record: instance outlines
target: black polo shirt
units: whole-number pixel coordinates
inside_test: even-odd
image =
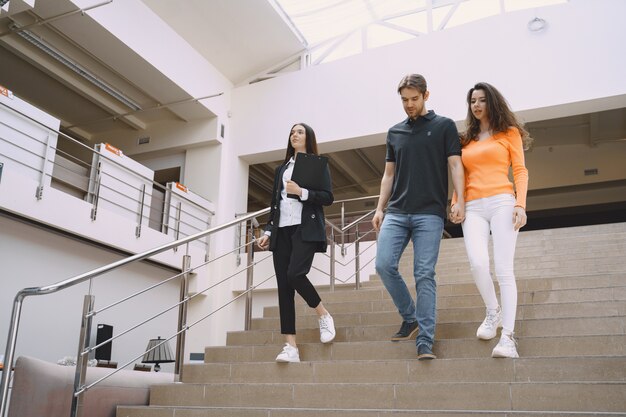
[[[386,144],[387,148],[386,157],[386,162],[395,162],[395,172],[392,190],[388,205],[388,212],[407,214],[435,214],[445,219],[446,213],[448,190],[448,174],[447,157],[454,155],[461,155],[461,148],[458,132],[455,124],[451,119],[435,114],[431,109],[426,115],[418,117],[414,122],[409,118],[389,129]]]

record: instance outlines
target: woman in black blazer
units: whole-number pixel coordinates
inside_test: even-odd
[[[318,154],[315,133],[311,127],[303,123],[298,123],[291,128],[284,162],[276,169],[269,218],[264,234],[257,242],[259,248],[272,250],[278,289],[281,331],[285,336],[285,346],[276,358],[276,362],[300,362],[299,354],[296,343],[295,314],[295,292],[301,295],[310,307],[315,309],[319,317],[320,339],[323,344],[333,340],[336,334],[333,319],[323,305],[320,297],[306,275],[310,270],[315,252],[325,252],[327,247],[323,206],[329,206],[334,201],[329,170],[326,169],[323,189],[315,190],[302,188],[291,180],[295,156],[298,152]],[[287,194],[296,195],[296,198],[287,197]]]

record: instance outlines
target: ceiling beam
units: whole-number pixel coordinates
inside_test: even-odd
[[[349,162],[346,157],[337,153],[329,154],[329,158],[333,163],[334,168],[346,176],[354,186],[358,188],[362,193],[368,193],[369,191],[362,184],[362,182],[358,172],[351,168]]]
[[[15,36],[7,36],[0,39],[0,42],[4,44],[17,54],[44,72],[85,98],[111,114],[122,114],[128,111],[127,107],[95,86],[91,83],[79,77],[72,71],[57,61],[49,57],[42,52],[33,47],[25,41]],[[131,115],[119,117],[119,120],[136,130],[142,130],[146,129],[147,125],[137,117]]]

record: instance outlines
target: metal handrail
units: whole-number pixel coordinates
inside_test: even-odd
[[[82,147],[94,154],[96,153],[101,157],[132,175],[152,184],[152,186],[167,192],[167,188],[161,184],[156,182],[152,179],[132,170],[105,154],[96,152],[93,148],[86,145],[68,134],[52,128],[37,120],[11,107],[4,103],[0,102],[0,106],[4,107],[13,113],[18,115],[34,123],[50,132],[54,133],[74,143],[74,144]],[[188,204],[207,210],[206,208],[199,205],[195,202],[181,195],[177,195],[177,197],[183,199]],[[55,151],[58,149],[54,146]]]
[[[262,216],[269,212],[269,208],[254,212],[218,226],[178,239],[181,208],[180,203],[177,213],[176,240],[174,241],[62,281],[48,286],[24,288],[17,293],[14,300],[5,354],[5,362],[10,370],[13,366],[23,300],[27,297],[56,293],[134,262],[140,261],[171,249],[175,250],[180,246],[193,242],[217,232]],[[95,298],[92,294],[85,296],[72,404],[72,416],[81,410],[83,398],[82,393],[108,376],[103,378],[88,386],[81,385],[86,375],[86,355],[109,340],[94,346],[88,346],[92,320],[95,315],[102,311],[162,284],[162,283],[134,294],[97,311],[93,308]],[[178,332],[167,340],[182,334],[177,340],[176,375],[181,376],[184,351],[184,334],[191,327],[186,324],[186,311],[189,300],[197,295],[209,290],[212,286],[190,297],[188,293],[188,279],[192,269],[189,264],[190,256],[184,255],[182,273],[165,281],[167,282],[182,276],[180,301],[166,310],[131,327],[114,337],[119,338],[151,320],[178,306],[179,310]],[[253,221],[251,221],[247,268],[220,281],[216,286],[242,272],[246,272],[248,276],[246,287],[246,329],[250,328],[252,291],[256,286],[252,285],[253,268],[259,262],[254,262],[254,245]],[[340,233],[343,241],[346,230],[356,226],[368,216],[371,212],[343,227],[338,227],[329,222],[331,229],[331,290],[334,290],[335,274],[334,233]],[[57,137],[65,138],[95,154],[95,150],[68,135],[54,129],[4,104],[0,103],[21,117],[43,127],[46,131],[56,133]],[[10,371],[3,373],[0,388],[0,416],[4,416],[6,411],[10,376]],[[168,189],[139,173],[133,171],[106,154],[96,153],[103,159],[140,179],[151,183],[157,188]],[[97,200],[101,197],[98,188],[92,188],[86,192]],[[142,219],[147,217],[141,209],[138,214],[139,218],[139,230],[135,233],[140,233]],[[207,209],[183,196],[176,196],[192,205]],[[44,155],[44,163],[56,164],[53,158]],[[54,178],[53,174],[33,168],[42,174],[42,178],[46,176]],[[99,207],[95,200],[91,217],[95,220],[95,211]],[[359,288],[358,275],[360,270],[357,262],[356,272],[352,276],[357,275],[357,289]],[[351,200],[344,200],[338,203],[342,204],[342,226],[343,226],[344,203]],[[58,150],[56,146],[44,143],[47,149]],[[39,199],[43,186],[43,178],[37,194]],[[97,187],[101,186],[99,175],[95,178]],[[141,192],[145,199],[145,184]],[[93,169],[92,164],[84,163]]]
[[[258,211],[209,229],[160,246],[95,269],[51,285],[25,288],[17,292],[14,300],[5,354],[5,362],[8,371],[3,372],[0,389],[0,416],[4,416],[6,411],[11,370],[13,365],[22,305],[26,297],[50,294],[66,289],[131,263],[143,260],[168,250],[191,242],[198,239],[215,233],[256,217],[261,216],[269,212],[269,207]]]

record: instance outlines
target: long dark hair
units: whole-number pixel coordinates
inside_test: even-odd
[[[517,128],[522,139],[524,149],[528,150],[533,140],[521,122],[517,118],[509,106],[505,98],[495,87],[488,83],[484,82],[479,82],[467,92],[467,103],[468,107],[466,119],[466,129],[465,133],[461,135],[461,145],[465,146],[473,140],[477,140],[478,135],[480,132],[480,124],[479,120],[475,118],[471,110],[471,103],[472,95],[475,90],[480,90],[485,93],[487,108],[487,114],[489,118],[490,129],[495,133],[505,132],[511,127]]]
[[[306,153],[309,153],[319,155],[318,150],[315,132],[310,126],[304,123],[295,123],[290,130],[285,158],[283,164],[290,160],[289,159],[295,155],[295,150],[292,145],[290,140],[291,132],[295,126],[299,125],[303,126],[305,131],[306,147]]]

